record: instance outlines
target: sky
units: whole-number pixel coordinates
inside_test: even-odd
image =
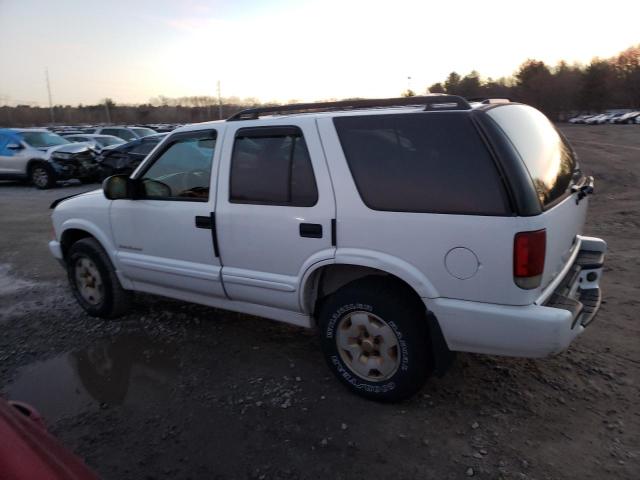
[[[510,76],[526,58],[534,58],[553,64],[560,60],[587,63],[594,57],[609,57],[628,47],[640,43],[640,0],[584,0],[484,1],[374,0],[275,0],[0,0],[0,105],[24,103],[48,106],[45,72],[48,68],[53,104],[94,104],[109,96],[118,103],[143,103],[160,95],[171,97],[216,94],[216,83],[220,81],[222,97],[255,97],[262,101],[308,101],[355,97],[395,97],[408,87],[422,94],[428,85],[443,80],[451,70],[465,75],[475,68],[484,78]]]

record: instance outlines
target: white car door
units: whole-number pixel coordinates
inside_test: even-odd
[[[212,238],[212,215],[215,205],[215,169],[219,156],[216,146],[218,132],[215,128],[190,132],[178,133],[171,136],[154,152],[152,157],[134,174],[139,191],[136,199],[114,200],[109,208],[113,234],[118,251],[117,258],[120,270],[134,282],[136,289],[175,297],[184,298],[190,294],[225,297],[220,272],[221,266]]]
[[[241,121],[230,123],[227,128],[220,167],[216,213],[216,230],[223,266],[223,280],[227,294],[233,300],[249,302],[300,312],[299,288],[303,274],[313,263],[334,258],[335,252],[333,229],[335,214],[335,202],[324,155],[314,118],[284,119],[279,123],[260,121]]]

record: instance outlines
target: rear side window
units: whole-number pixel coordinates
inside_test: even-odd
[[[381,115],[337,117],[334,121],[343,150],[361,198],[368,207],[376,210],[457,214],[492,215],[505,215],[509,211],[502,183],[493,160],[468,116],[463,114],[442,112],[395,115]]]
[[[578,171],[576,158],[570,146],[544,114],[529,106],[523,105],[503,105],[486,111],[488,115],[501,127],[520,155],[530,175],[542,207],[548,206],[564,196],[572,182],[574,174]]]
[[[146,155],[151,152],[152,149],[156,146],[158,142],[141,142],[141,143],[133,147],[130,151],[130,153],[145,155]]]
[[[296,127],[241,128],[236,134],[231,163],[230,188],[230,203],[241,203],[306,207],[314,206],[318,199],[318,193],[309,153],[301,130]]]

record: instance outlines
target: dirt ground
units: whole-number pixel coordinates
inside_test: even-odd
[[[53,199],[88,189],[84,186],[67,186],[43,192],[14,183],[0,181],[0,393],[5,397],[29,402],[42,412],[52,433],[106,479],[399,479],[452,479],[472,477],[486,479],[639,479],[640,469],[640,126],[562,126],[578,152],[584,170],[596,178],[596,194],[592,198],[586,234],[604,237],[610,246],[603,283],[604,301],[598,318],[568,351],[550,359],[533,360],[460,354],[445,378],[431,380],[415,399],[396,405],[380,405],[349,394],[326,369],[315,333],[260,319],[148,296],[138,298],[134,312],[118,323],[98,320],[84,315],[67,288],[64,272],[48,253],[47,243],[51,235],[48,205]]]

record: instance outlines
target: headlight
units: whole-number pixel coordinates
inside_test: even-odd
[[[54,152],[52,155],[53,158],[64,160],[67,160],[72,158],[72,154],[68,153],[58,152]]]

